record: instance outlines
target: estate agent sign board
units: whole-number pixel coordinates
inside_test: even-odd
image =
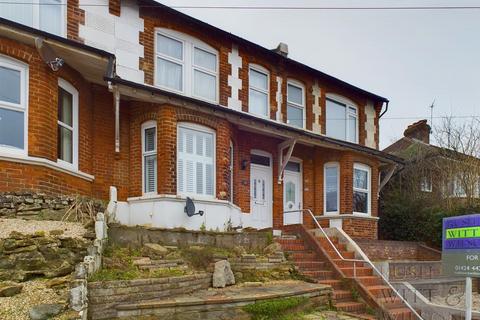
[[[443,274],[451,276],[462,276],[466,277],[465,290],[465,320],[472,320],[472,277],[480,277],[480,214],[473,214],[464,216],[452,217],[443,219],[442,264]]]
[[[480,277],[480,214],[473,214],[464,216],[452,217],[443,219],[443,243],[442,258],[443,274],[449,276]]]

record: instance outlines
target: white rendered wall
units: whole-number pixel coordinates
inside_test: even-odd
[[[132,0],[121,0],[121,12],[119,17],[109,13],[109,0],[79,0],[79,8],[85,11],[85,25],[79,25],[79,36],[83,39],[85,44],[113,53],[116,57],[116,70],[118,75],[124,79],[140,83],[144,83],[144,78],[143,71],[139,70],[139,59],[144,56],[144,50],[143,46],[139,44],[139,35],[144,29],[143,19],[139,18],[139,9],[137,3]]]
[[[277,84],[276,101],[277,105],[276,120],[282,122],[283,122],[282,107],[283,102],[282,87],[283,80],[281,77],[277,76],[276,78]]]
[[[118,202],[115,214],[115,221],[122,224],[130,226],[142,225],[163,228],[177,228],[181,227],[190,230],[199,230],[203,224],[207,230],[215,230],[224,231],[227,223],[230,220],[233,227],[239,226],[256,228],[255,223],[251,218],[250,214],[245,214],[241,212],[240,208],[226,201],[218,200],[207,201],[201,200],[195,200],[196,212],[200,210],[205,211],[203,216],[197,215],[189,218],[184,211],[185,199],[166,196],[156,196],[151,198],[141,198],[128,200],[127,202]]]
[[[376,132],[375,121],[376,113],[372,102],[368,101],[367,105],[365,107],[365,113],[366,119],[365,124],[366,134],[365,145],[368,147],[376,149],[377,147],[375,141],[375,136]]]
[[[228,55],[228,62],[231,67],[231,75],[228,75],[228,85],[231,89],[231,97],[228,97],[228,107],[236,110],[241,111],[242,107],[242,104],[239,98],[239,91],[242,87],[242,81],[239,76],[239,72],[242,67],[242,59],[239,54],[238,46],[233,45],[232,50]]]
[[[313,120],[312,127],[312,131],[318,134],[321,134],[321,130],[320,117],[322,112],[320,104],[321,93],[321,89],[316,81],[312,89],[313,97],[314,99],[312,108],[314,118]]]

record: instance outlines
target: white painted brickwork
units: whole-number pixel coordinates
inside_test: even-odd
[[[277,105],[276,120],[282,122],[283,122],[283,119],[281,110],[283,102],[282,89],[283,79],[280,77],[278,76],[276,77],[277,85],[276,99]]]
[[[79,7],[85,11],[85,25],[80,25],[79,36],[84,39],[85,44],[102,49],[115,54],[117,63],[116,68],[117,74],[122,78],[140,83],[144,83],[144,78],[143,71],[139,70],[139,59],[144,56],[144,50],[143,46],[139,44],[139,35],[144,29],[143,19],[139,18],[139,9],[135,1],[129,0],[125,0],[121,2],[121,17],[109,14],[108,0],[80,0]]]
[[[321,93],[321,89],[316,81],[312,88],[313,98],[313,118],[314,116],[312,127],[312,131],[318,134],[321,134],[321,130],[320,117],[322,112],[320,104]]]
[[[376,149],[377,147],[375,141],[375,136],[376,132],[375,121],[376,113],[372,102],[368,101],[366,106],[365,107],[365,112],[366,120],[365,124],[366,134],[365,145],[368,147]]]
[[[242,66],[242,59],[239,55],[238,47],[235,44],[232,48],[232,52],[228,53],[228,62],[231,66],[231,75],[228,76],[228,84],[231,89],[231,97],[228,97],[228,107],[240,111],[242,108],[242,104],[239,98],[239,91],[242,87],[242,81],[239,76],[239,71]]]

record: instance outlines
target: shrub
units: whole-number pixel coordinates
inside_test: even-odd
[[[307,303],[309,298],[303,297],[292,297],[290,298],[278,299],[270,300],[259,302],[245,306],[242,309],[251,315],[253,320],[268,320],[285,319],[285,313],[289,311]]]

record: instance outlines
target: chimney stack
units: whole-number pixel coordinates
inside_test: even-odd
[[[427,144],[429,144],[430,140],[431,126],[427,124],[427,120],[421,120],[419,121],[414,123],[408,126],[406,130],[404,132],[404,136],[410,138],[418,140],[423,142]]]
[[[287,57],[289,52],[288,45],[282,42],[280,42],[276,49],[273,49],[273,51],[285,57]]]

